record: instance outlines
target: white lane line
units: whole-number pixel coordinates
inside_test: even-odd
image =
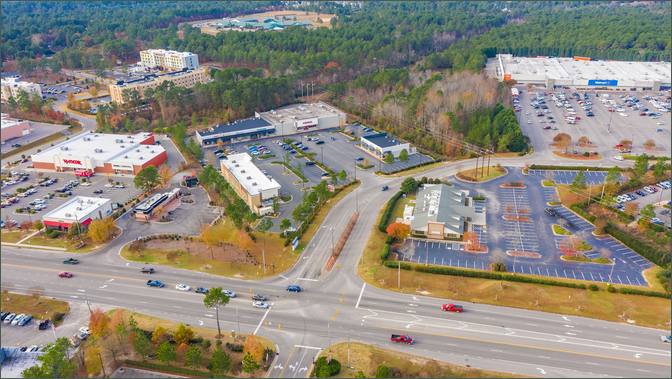
[[[358,309],[359,307],[360,302],[364,292],[366,285],[366,283],[364,283],[360,291],[360,292],[355,308]]]
[[[320,281],[318,279],[304,278],[297,278],[297,280],[308,281],[312,281],[316,282]]]
[[[322,350],[322,348],[318,347],[302,345],[294,345],[294,347],[298,348],[309,349],[318,350]]]
[[[270,306],[264,314],[262,318],[256,328],[253,334],[254,335],[258,334],[257,333],[264,321],[270,311],[272,307],[272,305]]]
[[[87,290],[81,289],[77,289],[78,292],[85,293],[86,291]]]
[[[279,274],[280,277],[286,280],[289,280],[289,278],[281,274],[280,276]]]

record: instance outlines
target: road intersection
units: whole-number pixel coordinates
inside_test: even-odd
[[[448,301],[417,294],[403,294],[380,289],[364,283],[357,274],[358,263],[380,210],[393,192],[398,189],[404,177],[384,178],[368,172],[359,172],[358,177],[362,182],[359,188],[346,196],[330,212],[294,267],[280,276],[260,281],[246,281],[160,266],[153,278],[166,282],[164,290],[144,286],[147,277],[139,272],[140,264],[125,261],[117,254],[124,243],[133,239],[142,231],[127,230],[106,249],[81,257],[82,264],[72,268],[75,278],[61,281],[56,275],[62,268],[61,260],[68,254],[3,247],[1,269],[3,289],[25,291],[38,287],[47,295],[70,301],[87,301],[94,306],[121,307],[163,318],[209,327],[215,327],[214,313],[203,307],[201,295],[171,290],[176,283],[208,287],[221,286],[239,293],[221,313],[223,329],[245,334],[252,333],[268,337],[276,343],[279,353],[267,375],[271,377],[305,377],[309,375],[312,362],[320,350],[335,342],[358,341],[473,367],[533,376],[565,377],[608,376],[656,377],[670,376],[670,348],[659,341],[659,336],[668,332],[629,325],[576,317],[480,304],[470,304],[464,314],[445,314],[439,310],[440,303]],[[331,247],[331,227],[338,236],[356,209],[360,212],[359,218],[333,270],[329,272],[323,270]],[[445,178],[464,168],[473,168],[474,161],[449,162],[418,176]],[[389,343],[389,334],[400,331],[413,335],[419,342],[413,346],[397,346]],[[267,310],[255,309],[250,304],[251,293],[261,293],[269,297],[271,308]],[[493,163],[520,167],[534,158],[496,158]],[[285,292],[287,284],[299,284],[306,290],[298,294]],[[392,191],[380,192],[381,185],[388,185]],[[540,163],[562,163],[553,158]]]

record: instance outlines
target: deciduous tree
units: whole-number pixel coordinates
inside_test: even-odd
[[[175,361],[176,357],[176,350],[174,345],[167,341],[162,342],[156,350],[158,360],[159,359],[162,363],[167,363]]]
[[[101,338],[106,336],[109,332],[110,317],[104,312],[100,308],[96,308],[91,314],[89,320],[89,326],[91,333],[94,337]]]
[[[103,219],[97,220],[92,221],[89,225],[88,229],[87,234],[95,244],[99,244],[107,242],[113,235],[116,227],[112,218],[108,217]]]
[[[174,334],[173,338],[177,344],[186,343],[188,344],[190,340],[194,338],[194,330],[182,323],[180,323]]]
[[[403,223],[395,222],[388,225],[386,229],[388,236],[392,237],[398,241],[403,241],[410,233],[410,227]]]
[[[157,168],[153,166],[148,166],[140,171],[134,178],[134,183],[135,187],[143,191],[147,192],[151,190],[160,184],[161,180],[159,176]]]

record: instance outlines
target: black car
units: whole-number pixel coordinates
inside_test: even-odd
[[[96,194],[102,194],[103,192],[103,190],[101,189],[96,189],[98,190],[94,190],[93,193]]]
[[[544,211],[546,214],[552,217],[556,217],[557,216],[557,212],[552,208],[546,208]]]
[[[319,140],[315,142],[318,146],[319,145],[326,143],[324,141],[320,140]]]
[[[47,319],[40,322],[38,328],[40,330],[46,330],[50,325],[50,321],[51,320]]]
[[[207,294],[209,291],[209,289],[203,287],[199,287],[195,289],[195,292],[201,294]]]
[[[315,162],[311,161],[306,161],[305,164],[306,166],[310,166],[315,165]]]
[[[252,296],[252,300],[257,301],[266,301],[269,299],[265,296],[260,294],[255,294]]]
[[[151,267],[143,267],[141,270],[142,273],[151,274],[155,273],[155,269]]]
[[[15,148],[21,147],[21,144],[15,143],[17,144],[13,144],[12,147]]]
[[[64,259],[63,264],[68,264],[72,265],[79,264],[80,262],[78,259],[74,258],[69,258],[65,260]]]
[[[1,312],[0,315],[0,321],[4,320],[4,318],[10,313],[8,312]]]

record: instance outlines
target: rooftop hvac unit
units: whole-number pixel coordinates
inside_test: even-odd
[[[236,167],[236,168],[241,166],[238,165],[240,164],[235,164],[234,167]],[[235,161],[234,160],[234,162],[235,162]]]
[[[77,206],[76,210],[80,211],[84,209],[80,207],[78,207]]]
[[[138,158],[141,160],[145,159],[141,156]]]
[[[246,178],[247,180],[251,180],[253,178],[251,176],[247,176]]]
[[[125,154],[124,159],[128,159],[128,155],[126,155]]]
[[[152,150],[151,149],[150,153],[154,153],[156,151]]]
[[[140,149],[136,149],[136,152],[140,152]]]
[[[258,183],[254,182],[253,181],[252,186],[257,186],[257,184]]]
[[[243,169],[242,171],[241,169],[241,173],[245,173],[247,172]]]
[[[121,145],[121,148],[125,148],[125,146],[123,145]]]
[[[103,151],[103,150],[99,148],[95,148],[94,151],[96,153],[102,153]]]
[[[68,213],[65,213],[65,217],[72,217],[72,214]]]
[[[87,137],[84,137],[83,140],[86,141],[91,141],[91,139]]]

